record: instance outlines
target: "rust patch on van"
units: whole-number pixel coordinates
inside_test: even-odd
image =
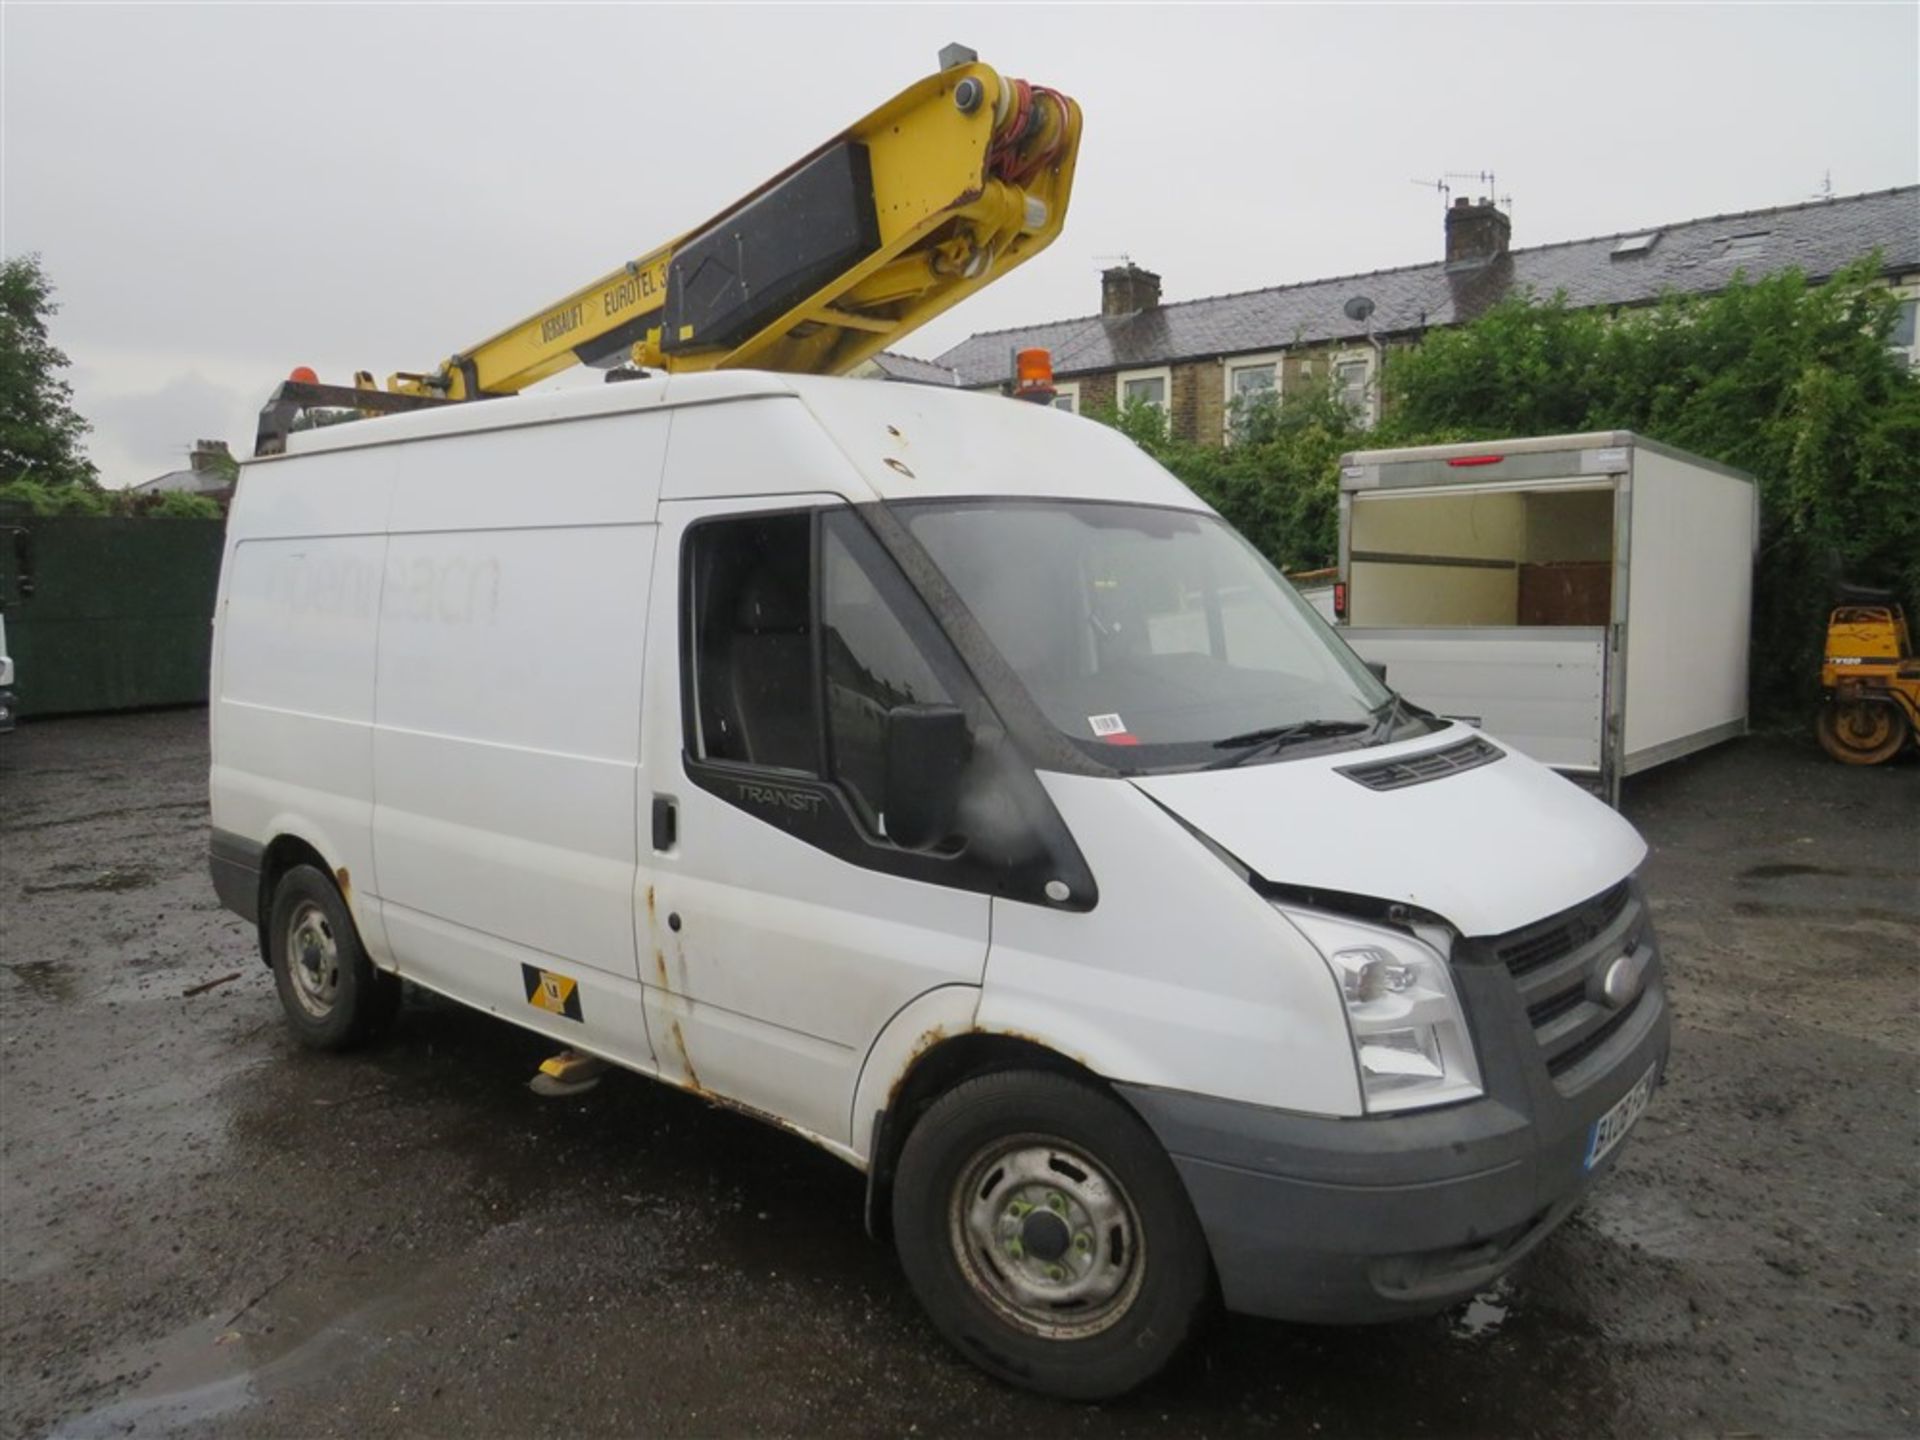
[[[338,887],[344,900],[351,906],[352,896],[350,876],[348,868],[343,866],[336,870],[335,875]]]
[[[650,926],[655,923],[656,911],[655,888],[650,884],[646,891],[646,906]]]
[[[687,1087],[704,1096],[709,1094],[700,1081],[689,1054],[679,1022],[675,1019],[670,1026],[670,1033],[684,1069]]]
[[[817,1138],[793,1123],[777,1115],[734,1099],[701,1089],[700,1094],[708,1103],[716,1108],[725,1109],[789,1132],[811,1142],[818,1143]]]
[[[905,1081],[915,1065],[929,1050],[946,1038],[945,1026],[935,1025],[918,1036],[890,1085],[887,1098],[887,1108],[892,1108]]]
[[[656,947],[654,951],[654,958],[659,985],[664,990],[671,992],[672,987],[669,980],[668,969],[663,951]]]

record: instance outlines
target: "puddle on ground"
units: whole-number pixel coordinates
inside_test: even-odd
[[[53,1428],[52,1440],[101,1440],[133,1434],[170,1434],[243,1411],[275,1392],[359,1364],[389,1343],[391,1296],[384,1296],[343,1313],[326,1314],[319,1295],[302,1299],[290,1286],[286,1299],[265,1297],[237,1313],[222,1310],[152,1343],[130,1346],[103,1357],[94,1368],[101,1377],[143,1370],[149,1372],[131,1396],[94,1409]]]
[[[41,999],[64,1002],[76,998],[79,988],[76,979],[64,965],[56,961],[42,960],[7,964],[6,968],[14,974],[32,994]]]
[[[1513,1298],[1509,1280],[1502,1278],[1489,1288],[1476,1294],[1467,1304],[1449,1315],[1449,1332],[1455,1339],[1476,1340],[1495,1335],[1506,1321],[1513,1306]]]
[[[118,893],[150,887],[154,882],[153,872],[142,869],[120,869],[110,868],[94,875],[79,879],[23,886],[25,894],[34,895],[68,892]]]
[[[1823,876],[1840,875],[1846,873],[1828,867],[1802,863],[1769,863],[1750,867],[1740,872],[1738,879],[1743,880],[1760,880],[1812,876]]]

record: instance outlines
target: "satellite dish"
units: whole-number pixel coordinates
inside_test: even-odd
[[[1363,323],[1367,321],[1376,308],[1374,300],[1363,294],[1348,299],[1343,306],[1343,312],[1346,317],[1354,321]]]

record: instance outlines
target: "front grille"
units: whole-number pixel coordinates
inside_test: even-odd
[[[1474,737],[1446,747],[1390,760],[1341,768],[1340,773],[1371,789],[1388,791],[1428,782],[1496,761],[1504,756],[1504,752],[1484,739]]]
[[[1646,986],[1630,1004],[1618,1009],[1592,997],[1592,978],[1620,956],[1651,942],[1644,932],[1644,905],[1626,881],[1566,912],[1492,940],[1490,949],[1512,977],[1549,1073],[1564,1092],[1572,1094],[1592,1078],[1583,1065],[1635,1017],[1646,1000]]]
[[[1516,977],[1561,959],[1611,927],[1630,901],[1630,884],[1624,881],[1598,897],[1546,921],[1513,932],[1495,942],[1495,953]]]

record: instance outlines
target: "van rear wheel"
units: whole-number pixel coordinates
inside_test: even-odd
[[[894,1234],[907,1279],[937,1327],[971,1361],[1004,1380],[1047,1395],[1085,1401],[1113,1398],[1149,1380],[1180,1352],[1197,1326],[1210,1290],[1210,1257],[1182,1184],[1163,1148],[1137,1117],[1103,1092],[1076,1079],[1045,1072],[1002,1072],[965,1082],[934,1103],[911,1132],[899,1161],[893,1199]]]
[[[364,951],[346,903],[329,877],[315,867],[303,865],[290,868],[276,884],[268,922],[269,955],[277,989],[289,1025],[302,1046],[336,1052],[353,1048],[385,1031],[397,1013],[401,996],[401,980],[374,967]]]

